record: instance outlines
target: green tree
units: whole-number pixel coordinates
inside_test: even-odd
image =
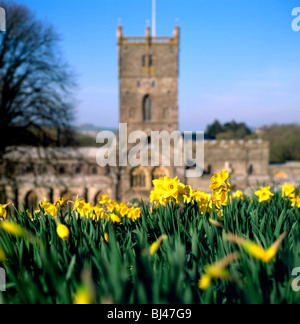
[[[207,128],[206,132],[212,139],[216,139],[217,135],[222,132],[224,131],[223,127],[218,120],[215,120],[212,124],[207,126]]]
[[[216,120],[215,122],[207,127],[207,134],[213,139],[243,139],[247,137],[252,136],[253,138],[253,134],[250,128],[244,123],[237,123],[234,121],[225,123],[224,125],[220,124],[220,122]]]
[[[287,161],[300,160],[300,125],[296,124],[280,125],[275,124],[270,126],[265,126],[262,130],[262,138],[265,140],[270,142],[270,162],[283,162]]]

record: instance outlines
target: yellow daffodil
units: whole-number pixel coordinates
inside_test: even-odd
[[[114,223],[119,223],[121,222],[121,218],[117,215],[113,213],[112,213],[110,214],[109,215],[110,221]]]
[[[88,305],[92,304],[92,301],[90,297],[88,289],[84,286],[80,286],[76,292],[74,298],[73,304],[76,305]]]
[[[226,237],[227,240],[232,242],[243,247],[245,251],[255,258],[266,263],[269,263],[275,257],[282,242],[287,235],[286,233],[283,233],[275,243],[267,250],[266,250],[257,244],[253,242],[232,234],[228,234]]]
[[[42,241],[30,233],[22,227],[19,225],[15,223],[7,221],[4,221],[0,223],[0,230],[2,230],[7,233],[18,238],[22,238],[26,239],[31,242],[38,245],[40,248],[44,248],[44,245]]]
[[[228,232],[229,231],[228,228],[227,228],[219,222],[215,220],[211,219],[209,219],[209,222],[213,225],[217,227],[221,228]]]
[[[222,190],[214,193],[213,198],[213,202],[218,209],[222,208],[220,207],[222,206],[226,206],[228,202],[228,195],[227,191],[223,190]]]
[[[29,210],[26,210],[26,212],[30,218],[32,222],[33,220],[34,222],[34,217],[38,215],[39,215],[40,211],[39,210],[35,210],[33,213]]]
[[[83,215],[84,213],[84,208],[86,203],[84,199],[85,198],[80,198],[80,200],[78,194],[75,202],[71,202],[70,200],[70,202],[74,204],[74,209],[78,214]]]
[[[300,195],[296,197],[292,199],[291,198],[292,206],[292,207],[296,207],[295,206],[300,209]]]
[[[82,218],[84,216],[87,218],[89,218],[90,214],[91,216],[93,212],[93,208],[92,203],[85,203],[83,209],[82,208],[83,214],[81,214]]]
[[[61,197],[57,199],[54,204],[55,205],[63,206],[65,202],[65,199]]]
[[[150,203],[155,202],[157,207],[160,205],[161,205],[165,206],[168,202],[168,201],[164,196],[164,192],[161,190],[156,188],[155,190],[151,191],[150,196]]]
[[[109,237],[107,233],[105,231],[103,236],[104,238],[104,239],[108,244],[109,241]]]
[[[133,205],[128,211],[127,219],[128,218],[130,219],[134,222],[141,217],[141,212],[139,208],[135,208]]]
[[[254,194],[259,197],[259,201],[260,203],[264,201],[269,202],[272,196],[274,196],[274,195],[270,190],[270,186],[266,186],[268,187],[261,187],[260,190],[259,190]]]
[[[82,282],[75,293],[73,300],[73,304],[82,305],[87,305],[92,304],[95,302],[96,292],[94,283],[92,278],[92,274],[90,270],[89,269],[85,269],[82,273],[81,278],[82,276]]]
[[[212,209],[212,201],[211,196],[205,193],[202,193],[202,195],[198,195],[196,200],[200,210],[201,214],[204,214],[206,210],[209,213],[211,213]]]
[[[295,190],[296,190],[294,186],[290,184],[286,184],[282,186],[282,198],[287,198],[291,199],[295,198]]]
[[[47,204],[47,199],[45,198],[39,202],[39,204],[42,208],[44,204]]]
[[[233,195],[233,197],[237,199],[244,200],[244,195],[242,191],[237,190]]]
[[[230,177],[228,172],[227,170],[223,170],[223,171],[219,173],[215,173],[212,178],[210,188],[215,191],[226,190],[226,191],[230,191],[231,189],[231,187],[228,181]]]
[[[50,203],[43,203],[42,207],[45,211],[45,214],[46,216],[48,212],[52,217],[56,218],[57,216],[57,212],[58,212],[57,208],[54,204]]]
[[[197,194],[191,189],[193,188],[189,185],[186,185],[185,187],[185,191],[184,198],[186,203],[188,203],[193,202],[194,194]]]
[[[170,203],[174,201],[177,203],[184,203],[188,189],[185,185],[182,184],[178,178],[177,176],[173,179],[172,179],[168,177],[162,177],[157,180],[153,180],[154,190],[150,193],[150,198],[151,202],[155,202],[158,206],[159,204],[164,205]]]
[[[120,204],[120,209],[119,211],[121,216],[124,217],[129,213],[129,209],[127,205],[123,202]]]
[[[110,203],[106,205],[106,209],[110,212],[114,212],[114,211],[118,212],[117,210],[118,208],[117,203],[115,201],[111,201]]]
[[[224,214],[223,209],[216,209],[216,211],[218,215],[220,221],[223,221],[224,219]]]
[[[0,223],[0,229],[1,229],[6,232],[16,237],[25,237],[27,234],[27,232],[20,226],[18,224],[7,221],[3,221],[5,222]]]
[[[203,199],[207,201],[211,200],[212,196],[209,194],[205,192],[201,192],[198,188],[197,190],[193,191],[191,195],[191,197],[195,199],[197,201],[203,200]]]
[[[104,209],[98,204],[93,208],[94,214],[97,217],[93,217],[94,220],[97,219],[95,220],[99,221],[99,219],[103,219],[104,215]]]
[[[198,283],[198,285],[199,289],[203,290],[207,290],[209,287],[211,283],[212,279],[210,275],[206,274],[203,274]]]
[[[206,193],[207,192],[200,192],[200,190],[198,189],[196,190],[191,192],[189,198],[185,198],[187,199],[187,202],[192,201],[193,198],[199,207],[201,214],[204,214],[206,210],[210,213],[212,209],[212,199],[211,195]]]
[[[162,235],[158,240],[151,245],[150,250],[150,254],[153,255],[157,253],[161,246],[163,241],[167,239],[167,236],[166,235]]]
[[[228,193],[231,189],[231,185],[228,181],[230,177],[228,172],[227,170],[223,170],[222,172],[214,174],[211,180],[211,183],[210,187],[212,190],[212,200],[219,214],[219,217],[222,221],[223,217],[223,211],[220,207],[225,206],[228,204]]]
[[[8,206],[11,204],[3,205],[0,204],[0,220],[3,219],[1,220],[5,219],[4,220],[7,218],[7,206]]]
[[[101,241],[103,241],[104,240],[107,244],[109,241],[109,236],[107,232],[106,233],[105,225],[103,225],[103,236],[101,236]]]
[[[203,290],[207,290],[209,287],[213,279],[233,280],[233,278],[228,272],[225,268],[230,264],[235,261],[239,258],[239,254],[237,253],[232,253],[216,263],[212,265],[209,265],[205,267],[205,273],[200,279],[198,285],[199,289]]]
[[[68,240],[70,235],[70,231],[69,231],[68,227],[62,224],[58,224],[56,231],[58,236],[64,241],[67,241]]]
[[[104,195],[100,198],[102,199],[99,199],[99,203],[102,205],[106,205],[110,203],[111,201],[109,196],[108,195]]]

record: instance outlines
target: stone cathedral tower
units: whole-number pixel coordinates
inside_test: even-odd
[[[171,132],[178,129],[178,87],[179,27],[175,27],[174,37],[150,37],[150,27],[147,28],[145,37],[123,37],[122,27],[118,27],[119,68],[120,111],[120,123],[128,123],[129,131],[138,130],[155,130],[159,131],[166,130]]]
[[[123,35],[123,31],[120,25],[117,30],[118,48],[119,70],[119,105],[120,123],[127,123],[128,127],[128,133],[138,130],[145,131],[149,137],[152,131],[165,131],[172,132],[178,130],[178,85],[179,63],[179,27],[175,27],[174,34],[172,37],[153,37],[150,33],[150,27],[147,27],[145,37],[127,37]],[[119,189],[121,199],[136,197],[141,198],[145,195],[149,200],[149,192],[152,186],[152,180],[164,175],[173,176],[177,175],[176,169],[171,167],[167,169],[162,167],[161,168],[141,167],[134,169],[127,168],[121,171]]]

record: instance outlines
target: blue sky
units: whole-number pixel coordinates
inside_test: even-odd
[[[204,130],[207,124],[217,119],[223,122],[234,120],[247,123],[251,127],[261,126],[266,124],[300,122],[299,106],[300,102],[300,32],[293,32],[291,25],[294,18],[291,14],[294,7],[300,7],[300,0],[157,0],[157,36],[171,36],[177,23],[181,28],[179,94],[179,122],[181,131]],[[144,36],[147,20],[151,20],[152,0],[17,0],[34,10],[37,17],[53,24],[56,30],[62,37],[61,47],[66,59],[77,73],[79,88],[77,94],[77,124],[90,123],[105,127],[118,127],[118,84],[116,30],[120,17],[126,36]]]

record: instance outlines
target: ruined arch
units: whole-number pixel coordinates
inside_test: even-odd
[[[30,210],[31,209],[38,209],[38,198],[35,192],[34,191],[30,191],[26,194],[25,201],[25,208]]]

